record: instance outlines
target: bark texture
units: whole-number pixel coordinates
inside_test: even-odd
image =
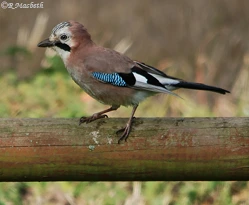
[[[249,118],[139,118],[135,119],[132,131],[127,141],[117,145],[118,137],[115,132],[124,126],[128,119],[103,119],[87,124],[78,125],[78,119],[2,119],[0,121],[0,181],[108,181],[131,180],[243,180],[249,180]]]

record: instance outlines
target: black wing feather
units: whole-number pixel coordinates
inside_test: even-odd
[[[168,78],[174,79],[177,80],[181,80],[181,79],[170,76],[161,71],[157,69],[142,62],[137,61],[133,61],[138,65],[144,70],[149,73],[155,74],[161,76]]]

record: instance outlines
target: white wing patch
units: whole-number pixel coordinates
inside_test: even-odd
[[[178,83],[181,81],[174,79],[168,78],[154,74],[149,73],[151,74],[149,75],[151,75],[157,79],[161,84],[166,85],[166,84],[169,85],[173,85]]]
[[[170,94],[175,96],[179,97],[178,95],[170,91],[177,89],[173,87],[175,83],[176,84],[179,83],[179,80],[178,80],[167,78],[163,76],[157,75],[158,74],[146,73],[150,76],[158,80],[162,85],[162,86],[155,85],[148,83],[148,79],[147,77],[135,72],[133,72],[133,76],[135,77],[135,84],[132,86],[136,89],[140,89],[158,93],[158,92]],[[163,87],[164,86],[166,87]],[[171,89],[168,89],[169,88]]]
[[[140,89],[147,90],[153,92],[157,92],[158,94],[158,92],[170,94],[181,98],[180,96],[172,92],[166,88],[165,89],[162,87],[156,86],[149,84],[141,82],[136,82],[134,86],[132,86],[136,89]]]
[[[134,72],[133,74],[136,80],[136,82],[138,82],[147,83],[148,79],[141,75]]]

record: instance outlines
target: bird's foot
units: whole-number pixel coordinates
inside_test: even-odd
[[[117,131],[116,130],[116,134],[118,134],[122,132],[122,134],[118,141],[118,143],[119,145],[122,140],[128,141],[127,140],[127,139],[131,131],[131,130],[133,119],[135,119],[135,117],[133,117],[132,120],[131,120],[127,123],[126,127],[123,128]]]
[[[116,134],[121,133],[119,132],[123,132],[121,136],[118,141],[118,143],[119,145],[122,140],[128,141],[127,140],[127,139],[129,135],[131,130],[131,126],[129,126],[128,123],[126,127],[121,129],[116,132]]]
[[[104,118],[108,118],[108,116],[104,114],[94,113],[96,114],[91,115],[93,116],[88,117],[84,117],[84,116],[80,118],[79,123],[80,126],[82,123],[89,123],[98,119]]]

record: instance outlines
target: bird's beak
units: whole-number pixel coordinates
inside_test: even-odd
[[[46,39],[42,41],[36,46],[41,47],[53,47],[54,46],[54,42],[53,42],[48,39]]]

